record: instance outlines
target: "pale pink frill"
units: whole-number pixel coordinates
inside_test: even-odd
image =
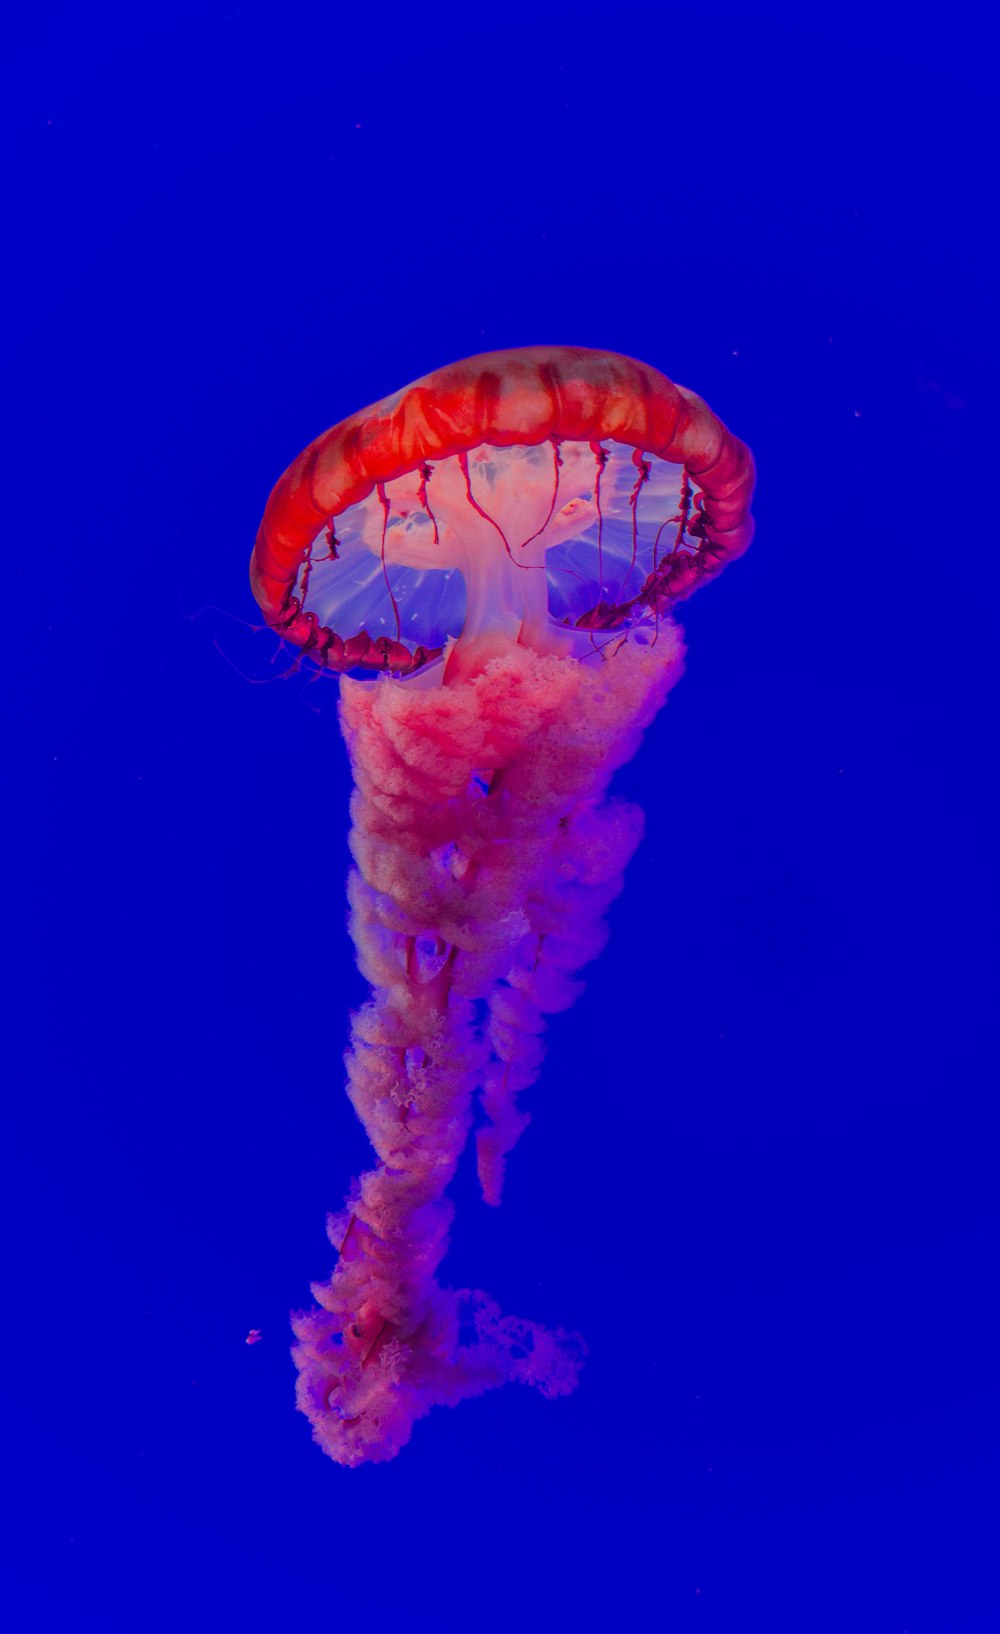
[[[414,1421],[436,1404],[452,1404],[510,1380],[532,1384],[551,1397],[572,1391],[585,1349],[579,1337],[502,1315],[486,1294],[441,1287],[435,1275],[447,1248],[453,1208],[445,1195],[479,1106],[478,1169],[485,1199],[499,1203],[507,1156],[529,1119],[516,1102],[541,1069],[543,1015],[568,1008],[581,989],[574,975],[605,944],[605,911],[622,886],[622,871],[642,836],[642,812],[605,794],[613,770],[634,754],[643,732],[681,672],[683,650],[677,629],[665,621],[645,648],[620,638],[591,663],[514,648],[473,679],[419,690],[387,678],[371,684],[342,680],[341,720],[356,781],[351,807],[350,929],[373,997],[354,1018],[347,1063],[350,1097],[377,1154],[377,1166],[360,1176],[328,1230],[340,1257],[329,1282],[312,1289],[320,1307],[295,1318],[298,1401],[326,1452],[345,1465],[392,1458],[409,1438]]]

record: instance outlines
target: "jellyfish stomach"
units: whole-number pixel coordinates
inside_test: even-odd
[[[442,678],[447,686],[475,678],[491,660],[509,653],[512,648],[520,646],[537,653],[589,659],[594,647],[587,632],[568,629],[557,624],[550,615],[542,539],[515,552],[503,538],[484,537],[480,526],[478,539],[462,553],[461,567],[467,592],[466,614],[461,634],[449,651]]]
[[[536,450],[483,448],[471,456],[460,454],[436,465],[433,478],[435,527],[433,549],[427,539],[428,529],[378,528],[373,510],[364,538],[369,549],[391,565],[460,570],[465,585],[466,609],[461,632],[450,648],[442,676],[445,684],[455,684],[480,672],[489,661],[521,645],[539,653],[557,653],[583,657],[593,646],[587,634],[562,628],[549,616],[546,551],[585,526],[593,509],[577,498],[577,489],[593,478],[575,473],[575,482],[564,481],[559,495],[567,503],[554,515],[557,485],[550,462],[532,463]],[[389,488],[407,489],[406,478]],[[404,495],[394,494],[397,504],[404,504]]]

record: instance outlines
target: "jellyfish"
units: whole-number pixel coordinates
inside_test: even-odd
[[[371,996],[351,1018],[346,1090],[376,1154],[327,1225],[336,1258],[330,1279],[311,1288],[316,1305],[293,1316],[298,1402],[323,1450],[345,1467],[394,1458],[424,1414],[514,1380],[554,1398],[572,1392],[586,1351],[580,1335],[503,1313],[484,1291],[451,1288],[439,1279],[454,1212],[447,1191],[471,1133],[485,1203],[499,1205],[508,1158],[530,1119],[520,1100],[541,1072],[545,1016],[568,1009],[581,991],[580,972],[607,940],[606,914],[642,834],[642,812],[607,792],[614,770],[630,758],[682,669],[684,648],[672,609],[750,544],[753,458],[700,399],[644,364],[605,351],[551,345],[481,355],[436,371],[345,420],[315,440],[280,478],[269,499],[251,560],[251,586],[271,628],[320,668],[340,677],[339,717],[351,764],[349,928]],[[302,934],[322,940],[329,929],[304,917]]]

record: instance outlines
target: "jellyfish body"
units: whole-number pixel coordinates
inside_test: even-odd
[[[641,812],[606,795],[613,770],[631,756],[682,667],[683,645],[669,608],[750,543],[751,456],[693,396],[631,359],[573,348],[535,348],[473,359],[432,375],[333,429],[303,453],[272,493],[254,552],[251,582],[272,626],[319,663],[342,674],[340,718],[352,765],[350,930],[373,997],[353,1018],[347,1090],[377,1154],[328,1228],[339,1258],[329,1282],[312,1288],[318,1307],[294,1318],[299,1403],[323,1449],[346,1466],[395,1456],[422,1414],[513,1379],[555,1396],[573,1389],[585,1348],[578,1336],[502,1315],[487,1295],[438,1283],[453,1211],[446,1193],[478,1112],[477,1165],[486,1202],[499,1203],[506,1159],[528,1120],[517,1099],[540,1072],[544,1015],[569,1007],[579,991],[578,970],[603,947],[606,911],[641,835]],[[380,669],[376,680],[350,679],[348,669]]]

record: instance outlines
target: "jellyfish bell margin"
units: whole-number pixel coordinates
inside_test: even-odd
[[[439,462],[469,462],[469,452],[484,445],[500,449],[613,441],[680,465],[701,490],[700,549],[665,552],[634,600],[654,611],[686,596],[749,546],[753,530],[749,507],[754,481],[752,456],[698,397],[646,366],[624,357],[582,348],[538,347],[481,355],[444,368],[339,423],[310,444],[281,477],[269,498],[251,561],[251,588],[270,625],[317,663],[339,673],[358,667],[406,675],[438,655],[434,649],[406,643],[401,631],[374,638],[364,629],[338,632],[322,623],[305,596],[317,533],[384,486],[410,474],[427,518],[436,521],[427,493]],[[548,501],[550,482],[538,485]]]
[[[327,1228],[338,1259],[329,1281],[312,1286],[317,1306],[294,1317],[297,1400],[324,1451],[345,1466],[395,1457],[422,1415],[512,1380],[557,1397],[574,1389],[585,1348],[580,1336],[507,1315],[482,1291],[452,1290],[437,1280],[454,1212],[446,1192],[474,1124],[479,1177],[486,1203],[499,1204],[508,1156],[529,1120],[518,1098],[540,1075],[545,1015],[568,1008],[582,989],[577,974],[605,943],[605,916],[643,832],[641,811],[606,794],[613,771],[631,756],[683,667],[683,644],[670,609],[749,546],[752,456],[698,398],[638,361],[584,348],[538,347],[483,355],[437,371],[326,431],[287,470],[270,495],[250,566],[253,591],[274,631],[341,679],[340,719],[353,771],[349,927],[372,998],[352,1017],[346,1089],[376,1154]]]

